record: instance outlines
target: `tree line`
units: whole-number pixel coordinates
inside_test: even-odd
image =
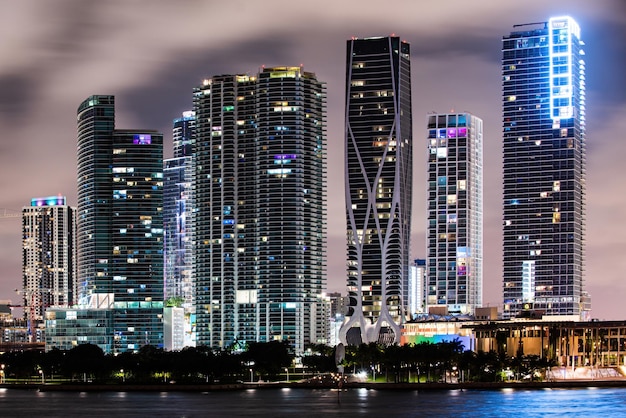
[[[508,378],[540,378],[542,371],[554,363],[536,356],[507,357],[502,353],[465,351],[459,339],[434,344],[428,343],[384,346],[374,343],[345,347],[345,357],[337,359],[335,347],[317,344],[309,346],[304,354],[297,360],[286,342],[248,343],[244,350],[213,350],[205,346],[187,347],[180,351],[171,352],[152,346],[144,346],[136,352],[125,352],[117,355],[105,354],[97,345],[81,344],[69,350],[7,352],[0,355],[0,360],[5,382],[25,379],[47,381],[86,381],[106,383],[156,383],[173,382],[185,384],[245,382],[255,380],[287,380],[288,376],[293,380],[317,374],[336,373],[340,367],[347,376],[360,375],[369,381],[386,382],[439,382],[468,381],[497,381]]]

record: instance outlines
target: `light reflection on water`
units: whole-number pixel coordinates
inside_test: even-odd
[[[448,417],[500,417],[504,416],[533,417],[557,416],[590,417],[623,415],[623,409],[626,404],[626,389],[614,388],[514,390],[472,390],[430,391],[354,389],[347,390],[295,389],[290,390],[272,389],[262,389],[225,392],[182,393],[178,392],[40,392],[29,390],[0,390],[0,417],[35,416],[71,417],[86,416],[92,418],[104,416],[122,417],[296,417],[303,416],[307,418],[340,416],[413,417],[427,416]]]

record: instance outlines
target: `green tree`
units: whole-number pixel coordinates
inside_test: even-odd
[[[249,363],[254,363],[253,369],[259,374],[272,378],[276,377],[285,367],[291,366],[293,360],[293,356],[290,352],[288,343],[283,341],[272,341],[267,343],[253,342],[248,344],[248,348],[242,358]]]
[[[81,380],[85,381],[89,378],[99,378],[102,370],[105,354],[99,346],[92,344],[80,344],[67,352],[64,368],[66,370],[74,377],[78,376]]]

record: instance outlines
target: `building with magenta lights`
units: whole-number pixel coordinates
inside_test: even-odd
[[[222,349],[251,342],[287,341],[296,353],[302,353],[307,344],[327,342],[327,324],[322,296],[326,283],[326,97],[325,84],[301,67],[265,68],[256,75],[222,75],[208,79],[194,91],[194,109],[196,116],[195,231],[196,325],[198,344]]]
[[[78,268],[78,292],[83,306],[108,307],[113,308],[111,344],[102,343],[116,352],[135,351],[145,345],[163,346],[163,222],[162,213],[163,191],[163,134],[147,130],[121,130],[115,128],[115,96],[97,95],[85,99],[78,108],[77,178],[78,182],[77,228]]]
[[[31,328],[43,321],[45,310],[51,307],[66,307],[74,304],[76,295],[75,284],[76,273],[75,268],[75,208],[67,205],[65,197],[58,196],[31,199],[30,205],[22,208],[23,299],[24,315],[31,323]]]
[[[528,310],[537,310],[549,315],[580,315],[583,301],[585,214],[585,69],[583,46],[578,25],[571,17],[558,17],[541,24],[518,25],[502,41],[504,186],[503,195],[504,220],[503,267],[504,318],[515,317]]]
[[[399,343],[401,328],[407,314],[407,305],[412,184],[412,118],[409,44],[401,41],[397,36],[348,40],[347,45],[346,81],[345,160],[347,235],[348,289],[350,304],[346,318],[339,337],[343,343],[354,344],[377,342],[386,344]]]
[[[443,308],[450,315],[473,314],[476,307],[482,306],[483,222],[483,121],[470,113],[428,114],[427,123],[427,139],[428,171],[427,188],[428,215],[427,226],[426,311],[433,307]]]

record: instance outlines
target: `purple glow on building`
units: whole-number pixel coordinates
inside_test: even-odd
[[[66,197],[62,196],[51,196],[45,197],[35,198],[31,199],[31,207],[54,206],[61,206],[66,205]]]
[[[147,134],[137,134],[133,135],[133,144],[138,145],[142,145],[151,144],[151,135]]]
[[[279,154],[274,156],[274,159],[279,160],[290,160],[295,159],[298,157],[294,154]]]

